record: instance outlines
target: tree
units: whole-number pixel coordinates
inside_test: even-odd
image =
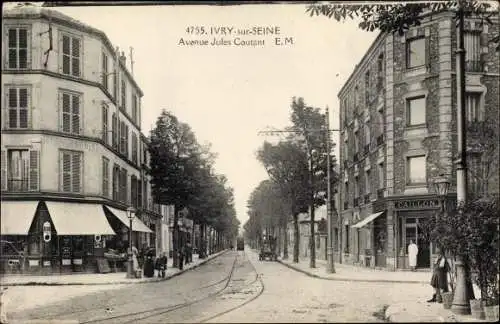
[[[265,142],[257,154],[258,159],[264,166],[271,180],[277,184],[280,189],[282,197],[287,201],[293,218],[294,226],[294,241],[293,262],[299,263],[299,234],[298,217],[299,213],[307,211],[309,204],[309,188],[307,158],[306,154],[298,144],[288,141],[283,141],[275,145]]]
[[[174,213],[173,228],[173,253],[174,267],[178,266],[179,239],[178,212],[189,205],[190,201],[195,198],[196,191],[195,178],[200,160],[200,148],[193,133],[188,125],[179,121],[172,113],[163,110],[156,122],[156,127],[151,131],[149,148],[150,158],[150,169],[152,192],[154,199],[157,203],[175,206]]]

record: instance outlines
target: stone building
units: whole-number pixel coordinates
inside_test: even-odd
[[[29,271],[95,271],[97,258],[110,248],[123,252],[129,245],[128,231],[129,221],[126,210],[130,205],[138,209],[133,224],[132,243],[139,248],[146,246],[155,247],[155,233],[161,220],[160,206],[152,204],[149,180],[145,172],[148,164],[147,140],[141,133],[141,98],[143,94],[127,67],[125,55],[117,50],[103,32],[56,11],[30,5],[21,5],[3,12],[2,36],[1,201],[1,240],[11,242],[26,258],[24,266]]]
[[[447,199],[451,205],[456,199],[456,171],[454,162],[457,152],[455,51],[457,40],[454,17],[450,11],[425,15],[420,26],[412,28],[403,35],[380,33],[339,93],[341,130],[340,139],[340,163],[342,180],[340,186],[340,211],[342,262],[364,266],[394,269],[408,268],[407,247],[411,239],[419,246],[417,267],[430,268],[434,250],[432,243],[426,240],[418,223],[427,217],[433,217],[439,206],[439,200],[432,187],[433,180],[442,173],[452,182]],[[468,17],[465,22],[466,72],[466,96],[469,193],[498,193],[499,183],[498,125],[499,121],[499,54],[491,40],[499,31],[498,17],[490,24],[480,24],[478,19]]]

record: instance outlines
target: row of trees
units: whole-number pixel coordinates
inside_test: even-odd
[[[239,222],[236,217],[233,189],[228,185],[226,176],[215,173],[214,168],[215,154],[210,151],[210,145],[201,145],[188,124],[182,122],[171,112],[163,110],[157,120],[155,128],[151,130],[149,148],[150,158],[150,170],[152,189],[152,194],[156,203],[175,206],[175,210],[173,222],[173,252],[174,266],[178,266],[178,252],[180,251],[178,217],[179,211],[187,209],[189,218],[200,226],[201,258],[206,250],[206,240],[205,236],[207,225],[216,230],[219,247],[223,240],[234,240],[238,233]]]
[[[249,220],[244,224],[245,236],[252,241],[259,241],[264,229],[273,231],[277,229],[286,232],[283,236],[284,258],[288,258],[288,245],[286,231],[286,227],[289,221],[293,219],[294,231],[293,262],[299,262],[299,228],[298,217],[300,213],[309,212],[311,225],[315,223],[314,208],[326,204],[327,172],[327,154],[330,154],[331,162],[331,179],[332,188],[336,187],[338,176],[335,170],[335,159],[332,153],[327,151],[327,139],[329,139],[325,115],[317,108],[307,106],[302,98],[294,98],[292,100],[290,118],[292,125],[283,130],[269,132],[273,134],[283,134],[282,139],[277,144],[265,141],[257,153],[257,157],[266,170],[269,176],[269,180],[264,180],[254,189],[248,202],[248,210]],[[315,228],[311,226],[310,242],[311,254],[311,267],[315,267]],[[333,141],[329,147],[334,147]]]

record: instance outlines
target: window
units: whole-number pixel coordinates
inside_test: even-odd
[[[113,168],[113,177],[112,190],[113,190],[112,194],[113,194],[112,198],[117,201],[120,200],[120,195],[119,197],[120,189],[120,168],[116,163]]]
[[[65,192],[78,193],[82,193],[82,156],[83,156],[82,152],[70,151],[65,150],[61,150],[60,153],[61,177],[61,191]]]
[[[126,84],[125,79],[122,79],[121,84],[121,103],[120,108],[124,111],[126,111]]]
[[[384,163],[379,163],[378,166],[378,187],[381,189],[385,188],[385,174]]]
[[[113,76],[113,99],[114,97],[115,101],[118,101],[118,89],[119,85],[118,78],[118,73],[117,69],[114,69]],[[117,107],[118,106],[118,102],[116,102]]]
[[[480,36],[480,32],[476,31],[465,31],[464,34],[465,59],[465,68],[467,72],[482,72],[482,67],[480,55],[481,55]]]
[[[370,126],[369,124],[365,124],[364,126],[365,136],[365,145],[369,145],[371,141],[371,137]]]
[[[344,253],[349,253],[350,249],[349,242],[350,244],[349,229],[349,225],[345,225],[345,231],[344,229],[345,235],[345,244]]]
[[[138,152],[137,143],[138,145],[137,137],[136,133],[132,133],[132,161],[137,164],[138,162]]]
[[[114,149],[118,149],[118,138],[119,134],[118,131],[119,125],[116,113],[113,113],[112,116],[112,146]]]
[[[345,184],[344,199],[344,201],[347,202],[349,201],[349,185],[347,181]]]
[[[80,122],[81,118],[80,117],[81,95],[73,93],[65,92],[61,92],[61,101],[62,107],[61,106],[62,115],[62,131],[66,133],[80,134],[81,127]]]
[[[357,112],[359,104],[360,99],[359,96],[359,90],[357,85],[354,90],[354,96],[355,112]]]
[[[465,104],[466,112],[467,116],[466,117],[468,122],[473,122],[482,121],[482,116],[480,104],[481,96],[482,93],[478,92],[467,92],[465,96]]]
[[[76,77],[80,77],[81,49],[81,39],[67,35],[62,35],[62,73],[68,75]]]
[[[29,150],[9,150],[8,163],[8,191],[28,191],[29,157]]]
[[[353,138],[354,136],[354,144],[355,150],[355,154],[359,152],[359,136],[357,132],[355,132]]]
[[[412,98],[407,99],[407,126],[416,125],[421,125],[426,123],[426,100],[425,96],[418,97]]]
[[[365,74],[365,104],[368,105],[370,100],[370,94],[371,90],[370,85],[370,71],[367,71]]]
[[[357,176],[355,176],[355,181],[354,194],[355,198],[359,197],[360,193],[359,177]]]
[[[120,121],[120,125],[119,129],[120,133],[120,153],[125,153],[125,133],[126,129],[125,127],[125,123],[124,121]]]
[[[108,106],[104,104],[103,103],[102,110],[102,139],[105,144],[108,144]]]
[[[381,53],[378,58],[377,61],[377,89],[379,90],[383,89],[384,85],[385,75],[384,76],[385,66],[384,55],[385,54]]]
[[[104,197],[108,197],[109,195],[109,161],[107,158],[103,157],[102,160],[102,194]]]
[[[365,192],[366,194],[370,194],[371,192],[371,173],[369,170],[365,172]]]
[[[426,47],[425,37],[421,37],[412,39],[406,41],[406,67],[410,69],[410,68],[414,68],[424,66],[426,62],[426,52],[425,45]]]
[[[108,91],[108,75],[109,77],[108,68],[108,57],[103,51],[102,56],[102,84],[105,90]]]
[[[6,58],[7,62],[7,69],[28,69],[29,46],[28,45],[30,41],[28,28],[24,27],[7,27],[8,47],[8,53]]]
[[[129,149],[129,126],[127,125],[125,125],[125,154],[127,157],[128,159]]]
[[[137,179],[137,194],[138,206],[140,209],[143,205],[142,185],[142,181],[139,179]]]
[[[379,134],[383,134],[384,132],[384,113],[383,111],[379,111],[377,114],[378,120],[377,120],[379,132]]]
[[[137,103],[138,98],[136,94],[133,94],[132,97],[132,119],[134,122],[134,123],[138,124],[138,101]]]
[[[407,158],[407,184],[422,184],[426,182],[426,159],[425,154],[421,156],[415,156]]]
[[[8,128],[15,129],[19,128],[24,129],[28,128],[29,122],[29,89],[26,87],[8,87],[6,93],[7,99],[8,117],[8,124],[7,122]]]
[[[137,200],[138,196],[137,191],[138,187],[137,178],[135,175],[132,175],[131,178],[131,205],[136,208],[137,208]]]
[[[120,192],[119,197],[120,195],[120,201],[124,202],[125,203],[127,202],[128,194],[128,181],[127,170],[123,168],[122,168],[120,172]]]

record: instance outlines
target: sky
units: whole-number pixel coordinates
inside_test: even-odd
[[[253,189],[268,176],[256,157],[256,152],[265,140],[273,141],[273,137],[258,135],[259,131],[272,127],[279,129],[290,125],[290,104],[293,96],[303,97],[307,105],[322,108],[329,107],[331,128],[338,128],[339,112],[337,94],[378,34],[359,30],[356,22],[348,21],[343,23],[324,17],[309,17],[304,4],[232,5],[228,7],[202,5],[190,6],[126,6],[62,7],[52,8],[103,31],[114,45],[127,54],[127,65],[130,69],[129,47],[133,47],[133,74],[144,95],[142,99],[142,131],[147,136],[162,108],[171,111],[182,121],[190,125],[200,143],[211,143],[213,152],[218,154],[215,166],[216,171],[227,176],[229,184],[234,188],[237,216],[242,226],[247,219],[247,201]],[[210,34],[211,28],[220,32],[220,27],[234,28],[232,32],[258,26],[279,28],[281,39],[293,37],[293,44],[275,45],[275,35],[257,36],[238,36],[243,40],[264,40],[264,46],[210,46],[212,40],[221,36]],[[209,45],[181,45],[180,38],[187,40],[209,41]],[[203,25],[206,35],[196,35],[190,32]],[[234,35],[225,35],[224,39],[231,42],[235,39]],[[339,137],[334,131],[333,138]]]

